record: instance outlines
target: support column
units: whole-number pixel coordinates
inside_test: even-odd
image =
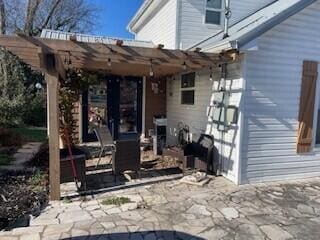
[[[48,100],[49,134],[49,170],[50,174],[49,178],[50,184],[50,200],[60,200],[60,160],[59,137],[59,105],[58,101],[59,91],[58,93],[59,87],[59,75],[57,71],[53,73],[46,73],[46,79],[48,91],[47,102]]]

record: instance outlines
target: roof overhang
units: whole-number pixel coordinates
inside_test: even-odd
[[[169,0],[150,0],[145,0],[142,5],[129,23],[127,27],[127,28],[130,32],[134,34],[138,32],[145,23],[151,18],[152,14],[155,14],[160,8],[166,4]],[[170,1],[174,1],[172,0],[170,0]]]
[[[207,52],[217,52],[234,50],[241,51],[244,46],[284,21],[307,7],[317,0],[292,0],[282,1],[278,0],[268,5],[260,10],[240,21],[229,27],[229,31],[230,37],[223,39],[223,32],[219,32],[219,33],[213,36],[208,38],[201,42],[189,48],[189,50],[197,48],[201,48]]]
[[[43,71],[46,67],[47,63],[46,56],[50,55],[54,56],[55,62],[60,64],[60,69],[64,70],[71,68],[82,69],[88,71],[100,71],[115,75],[130,76],[149,76],[151,67],[156,77],[169,76],[185,71],[185,67],[189,70],[198,70],[226,62],[234,61],[234,55],[209,53],[194,51],[168,50],[164,49],[160,46],[153,48],[126,46],[120,41],[113,44],[78,42],[75,37],[70,40],[58,40],[30,37],[23,35],[17,36],[0,36],[0,46],[17,56],[35,69]]]

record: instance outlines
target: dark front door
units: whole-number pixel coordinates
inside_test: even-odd
[[[131,77],[108,76],[99,85],[91,86],[86,93],[83,94],[83,135],[84,141],[92,141],[96,140],[93,132],[93,128],[102,125],[107,125],[115,139],[127,139],[139,137],[142,129],[142,78]]]

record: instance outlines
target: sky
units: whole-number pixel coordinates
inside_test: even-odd
[[[126,38],[135,38],[132,34],[127,31],[127,26],[131,19],[137,11],[142,4],[143,0],[90,0],[97,5],[100,10],[98,18],[97,17],[98,26],[93,32],[93,34],[98,35],[113,37]]]

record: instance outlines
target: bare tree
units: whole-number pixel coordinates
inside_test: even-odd
[[[34,36],[38,36],[43,29],[47,28],[55,30],[81,32],[90,32],[96,25],[95,17],[97,16],[98,8],[93,4],[86,0],[0,0],[0,4],[3,1],[6,7],[5,16],[7,23],[6,33],[23,32],[27,35]]]
[[[32,35],[33,35],[33,28],[36,15],[37,12],[40,4],[41,2],[41,0],[28,0],[27,3],[26,14],[26,18],[25,22],[24,29],[25,34],[29,36]]]
[[[4,1],[2,0],[0,0],[0,35],[5,34],[6,32],[6,24],[5,9]]]

